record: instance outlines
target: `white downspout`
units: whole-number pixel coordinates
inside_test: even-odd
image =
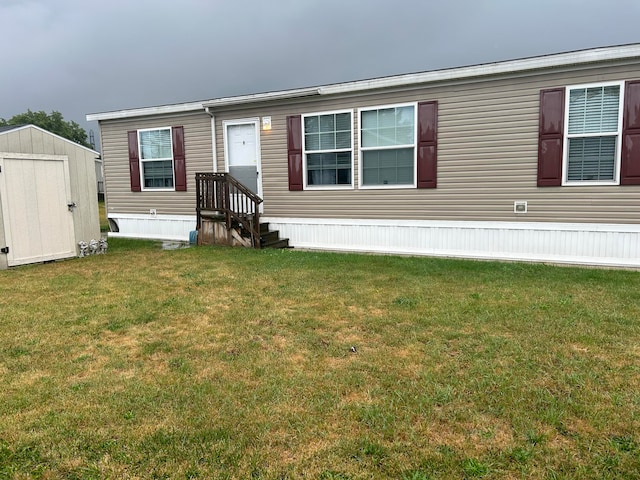
[[[217,174],[218,168],[217,152],[216,143],[216,137],[215,118],[214,114],[211,112],[210,107],[205,107],[205,112],[210,116],[211,124],[212,143],[213,165],[213,172]]]

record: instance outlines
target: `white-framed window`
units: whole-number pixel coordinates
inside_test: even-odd
[[[621,143],[623,92],[623,82],[606,83],[572,86],[566,88],[565,103],[565,126],[563,173],[563,185],[619,184]]]
[[[174,190],[174,166],[173,155],[172,134],[170,126],[165,128],[145,129],[138,130],[138,138],[141,182],[142,190]]]
[[[359,112],[360,147],[359,152],[359,184],[361,188],[399,188],[416,187],[416,143],[417,107],[415,103],[362,108]]]
[[[352,110],[343,110],[302,115],[304,172],[304,188],[330,189],[337,188],[353,188],[353,133],[352,129],[353,123]]]

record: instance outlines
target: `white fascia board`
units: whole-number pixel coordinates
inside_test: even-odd
[[[202,103],[204,107],[212,108],[232,105],[252,103],[283,99],[294,98],[316,95],[320,94],[320,87],[310,87],[312,88],[307,88],[270,92],[255,94],[215,99],[208,101]]]
[[[196,111],[200,110],[204,112],[204,108],[202,102],[192,102],[179,104],[140,108],[90,114],[86,114],[86,121],[93,121],[122,119],[135,117],[177,113]]]
[[[309,88],[280,91],[222,98],[205,101],[143,108],[122,110],[102,113],[86,114],[86,121],[93,121],[123,119],[129,118],[196,111],[201,111],[205,112],[207,108],[212,108],[230,105],[244,104],[264,101],[293,98],[320,94],[317,87]]]
[[[403,86],[493,75],[524,72],[526,71],[623,59],[640,57],[640,44],[628,45],[593,49],[514,60],[425,72],[343,83],[325,86],[319,88],[321,95],[325,95],[354,92],[366,90]]]

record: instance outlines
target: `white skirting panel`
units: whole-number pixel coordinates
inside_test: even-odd
[[[262,221],[269,222],[272,230],[279,230],[281,238],[289,238],[291,246],[302,248],[406,254],[485,259],[528,261],[626,267],[640,267],[640,225],[524,222],[403,221],[351,219],[326,219],[263,217]]]
[[[189,241],[189,232],[196,229],[196,216],[160,215],[148,215],[120,214],[114,213],[107,215],[109,219],[115,221],[118,226],[118,232],[110,232],[109,237],[133,238],[148,239],[183,241]]]

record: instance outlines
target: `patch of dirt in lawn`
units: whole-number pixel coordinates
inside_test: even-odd
[[[498,419],[482,416],[472,422],[449,421],[444,419],[422,418],[416,421],[416,431],[422,431],[424,436],[434,443],[448,446],[461,451],[473,451],[475,455],[491,450],[505,450],[514,445],[515,441],[511,425]]]
[[[47,378],[48,376],[45,372],[38,370],[30,370],[22,373],[18,376],[11,382],[12,386],[21,388],[33,386],[36,382],[44,378]]]

